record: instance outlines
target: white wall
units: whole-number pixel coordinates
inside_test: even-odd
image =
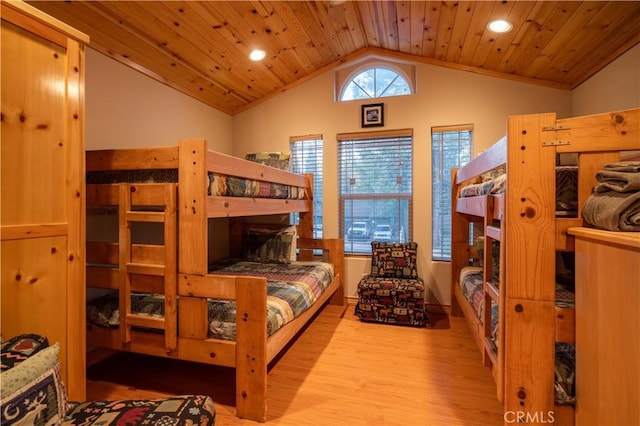
[[[640,107],[640,44],[638,44],[578,87],[572,91],[572,115],[579,116]]]
[[[327,72],[239,115],[233,117],[213,109],[92,50],[87,48],[86,73],[86,129],[87,149],[174,145],[182,138],[204,137],[208,140],[210,149],[241,156],[250,151],[271,150],[287,150],[289,137],[319,133],[324,135],[325,145],[324,231],[328,237],[338,237],[337,170],[336,133],[360,131],[360,101],[337,103],[333,101],[333,72]],[[475,151],[480,152],[504,135],[507,115],[556,111],[558,117],[589,114],[640,106],[640,46],[636,46],[572,92],[552,89],[423,64],[418,65],[418,95],[385,99],[385,129],[413,128],[414,132],[414,240],[419,243],[419,269],[429,288],[429,303],[450,304],[450,263],[430,261],[431,185],[430,130],[432,126],[474,123]],[[357,282],[370,268],[369,257],[349,257],[346,262],[347,280],[346,295],[354,296]]]
[[[431,261],[431,171],[430,130],[432,126],[473,123],[475,152],[480,152],[505,134],[507,115],[555,111],[560,118],[571,115],[571,91],[553,89],[424,64],[418,64],[418,92],[417,96],[385,98],[385,129],[412,128],[414,132],[414,239],[419,245],[419,271],[429,287],[428,298],[429,303],[450,304],[450,263]],[[333,102],[333,72],[329,71],[233,118],[233,154],[241,156],[250,151],[267,150],[287,150],[289,137],[319,133],[324,135],[324,232],[327,237],[338,237],[338,206],[336,133],[360,131],[360,105],[366,103],[361,101]],[[355,296],[357,283],[362,275],[368,273],[370,266],[370,257],[349,257],[346,261],[346,296]]]
[[[177,145],[180,139],[199,138],[206,138],[210,149],[230,154],[232,150],[232,117],[223,113],[150,78],[90,48],[86,48],[85,97],[86,120],[85,124],[86,150],[166,146]],[[117,217],[103,215],[91,216],[87,217],[87,236],[90,241],[114,240],[113,230],[117,230]],[[90,288],[86,296],[91,299],[99,296],[105,292]],[[228,232],[223,226],[216,226],[217,232]]]
[[[206,138],[210,148],[227,153],[232,152],[232,117],[223,113],[150,78],[94,50],[86,48],[86,80],[85,85],[86,97],[86,146],[88,150],[112,148],[165,146],[176,145],[180,139],[197,138]]]

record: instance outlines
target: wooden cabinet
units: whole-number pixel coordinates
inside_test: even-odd
[[[575,412],[576,425],[636,425],[640,416],[640,233],[611,232],[585,228],[569,228],[569,234],[575,235],[576,279],[576,396],[577,400]]]
[[[2,1],[1,9],[1,228],[1,330],[4,339],[23,333],[36,333],[46,336],[51,343],[59,342],[63,377],[72,400],[85,400],[85,289],[84,266],[85,261],[84,118],[84,44],[89,41],[85,35],[50,17],[25,3]]]

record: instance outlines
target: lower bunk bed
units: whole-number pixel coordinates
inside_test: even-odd
[[[266,333],[270,336],[312,307],[329,288],[335,275],[333,265],[327,262],[313,261],[302,261],[285,264],[248,262],[236,258],[211,266],[210,273],[214,275],[230,276],[266,277],[267,281],[267,306]],[[207,338],[235,341],[237,337],[237,305],[235,300],[207,298]],[[87,320],[89,324],[114,329],[120,326],[119,295],[117,290],[90,301],[87,306]],[[165,311],[165,298],[163,294],[151,293],[131,293],[131,310],[133,314],[164,319]],[[181,306],[178,299],[178,312]]]
[[[559,120],[554,113],[508,116],[506,135],[452,175],[452,198],[452,316],[464,312],[484,348],[497,340],[497,362],[491,361],[496,379],[498,398],[503,401],[505,414],[519,412],[529,415],[543,415],[543,422],[551,420],[558,424],[575,424],[575,411],[572,405],[571,383],[574,349],[560,342],[575,343],[575,308],[563,305],[565,291],[558,287],[558,254],[575,258],[575,241],[567,229],[577,226],[585,226],[587,201],[599,179],[599,170],[620,166],[620,162],[638,150],[640,110],[634,109]],[[485,261],[484,304],[498,303],[498,327],[489,327],[491,309],[485,307],[482,322],[464,295],[459,281],[461,270],[470,263],[471,223],[484,225],[480,233],[485,236],[485,247],[500,241],[500,271],[499,288],[487,278],[493,265]],[[616,224],[629,221],[626,211],[615,208]],[[553,413],[554,420],[544,417],[545,413]],[[487,365],[487,352],[483,351],[483,359]],[[561,369],[570,374],[559,375]],[[505,425],[513,420],[505,417]],[[464,289],[470,295],[475,291]]]
[[[145,326],[145,318],[150,322],[167,319],[165,296],[160,291],[154,292],[142,282],[134,283],[131,294],[130,314],[123,315],[121,298],[115,282],[108,285],[89,281],[87,285],[113,289],[106,294],[89,302],[87,308],[87,343],[92,346],[236,368],[236,409],[238,417],[266,422],[267,374],[268,365],[327,302],[342,288],[340,271],[343,253],[342,241],[337,239],[318,240],[298,238],[298,250],[322,250],[325,254],[325,261],[297,261],[289,263],[267,263],[240,261],[229,261],[210,266],[210,273],[204,276],[180,274],[176,297],[177,313],[176,318],[177,335],[175,347],[168,348],[165,331]],[[114,252],[112,243],[89,243],[87,248],[94,262],[98,253]],[[118,277],[117,268],[107,256],[100,263],[100,268],[111,269],[110,276]],[[125,317],[138,318],[138,321],[120,321]],[[147,290],[140,293],[136,289]]]
[[[455,291],[460,307],[473,330],[477,330],[476,336],[480,336],[483,329],[484,308],[483,270],[480,266],[468,266],[462,268],[460,272],[459,286]],[[556,406],[566,406],[575,404],[575,346],[573,342],[566,342],[556,341],[555,346],[555,390],[554,401]],[[571,276],[558,276],[556,280],[556,307],[559,312],[575,309],[575,283]],[[499,306],[492,302],[491,311],[491,339],[495,346],[495,351],[497,355],[499,342]]]
[[[87,343],[91,346],[234,368],[236,373],[236,413],[237,417],[266,422],[267,374],[269,364],[326,303],[344,305],[342,281],[345,243],[340,239],[313,239],[313,184],[311,175],[298,175],[260,158],[239,158],[207,150],[206,140],[182,140],[177,147],[87,151],[87,288],[109,294],[88,307]],[[259,271],[245,264],[214,266],[209,262],[225,258],[237,258],[262,265]],[[299,214],[299,226],[288,225],[292,213]],[[100,313],[99,303],[108,311]]]

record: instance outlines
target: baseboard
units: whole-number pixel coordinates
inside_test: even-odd
[[[436,314],[446,315],[450,315],[451,311],[451,305],[431,304],[426,305],[428,312]],[[345,296],[346,304],[355,306],[358,302],[358,298],[354,296]]]

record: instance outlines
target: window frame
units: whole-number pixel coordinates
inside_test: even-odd
[[[395,241],[413,241],[413,203],[414,193],[413,146],[414,142],[412,129],[400,129],[375,132],[346,133],[337,135],[338,176],[339,231],[344,240],[346,256],[368,256],[372,253],[370,243],[373,239],[373,232],[377,224],[388,224],[395,228]],[[396,170],[405,172],[396,176],[396,182],[406,188],[396,191],[376,191],[368,193],[361,190],[351,193],[344,189],[355,183],[346,184],[347,180],[351,181],[354,175],[345,172],[354,163],[344,158],[354,153],[345,153],[344,149],[353,149],[355,144],[361,144],[359,153],[363,153],[361,146],[371,150],[376,142],[382,143],[390,139],[405,139],[401,145],[383,147],[383,156],[394,150],[398,153],[399,163]],[[378,203],[380,210],[391,207],[391,211],[396,210],[397,214],[383,218],[395,223],[380,222],[381,217],[373,214],[370,219],[362,219],[353,213],[358,209],[353,204],[364,201]],[[350,224],[358,222],[368,222],[369,234],[360,239],[347,235]],[[368,169],[366,165],[355,172],[364,171]],[[369,160],[373,164],[379,164],[379,161]],[[352,144],[351,148],[342,144]],[[373,210],[378,211],[377,206]]]
[[[290,171],[294,173],[303,174],[309,173],[313,174],[313,238],[323,238],[323,187],[324,139],[322,134],[312,134],[301,136],[293,136],[289,138],[289,148],[291,153],[290,164]],[[297,169],[297,159],[293,159],[298,151],[295,145],[300,144],[308,144],[315,144],[315,148],[309,148],[315,151],[315,162],[313,170],[308,170],[304,167],[305,161],[302,159],[302,167]],[[299,223],[299,213],[292,213],[290,216],[290,223],[295,224]],[[319,144],[320,150],[318,155],[318,146]],[[309,149],[303,146],[303,150]]]
[[[399,74],[406,82],[409,88],[409,93],[400,95],[391,95],[394,96],[403,96],[412,95],[417,93],[417,73],[415,63],[411,62],[395,60],[391,60],[374,55],[370,55],[357,62],[338,68],[334,74],[334,100],[337,102],[344,102],[359,101],[377,99],[381,99],[391,96],[375,97],[359,98],[347,100],[342,100],[343,94],[350,82],[357,76],[368,69],[375,68],[387,68]]]
[[[432,181],[431,226],[431,259],[435,262],[451,262],[451,220],[452,208],[451,171],[452,167],[461,167],[473,159],[473,148],[474,126],[470,124],[447,126],[435,126],[431,128],[431,164],[432,170],[431,177]],[[443,137],[438,147],[438,157],[435,151],[436,140],[435,134],[458,133],[457,145],[458,149],[457,164],[440,164],[436,168],[436,156],[439,162],[444,156],[444,146],[445,141]],[[461,141],[460,132],[468,132],[468,146],[464,147],[469,156],[461,159],[462,153],[460,147]],[[436,206],[436,202],[441,204]],[[439,241],[435,240],[439,237]]]

